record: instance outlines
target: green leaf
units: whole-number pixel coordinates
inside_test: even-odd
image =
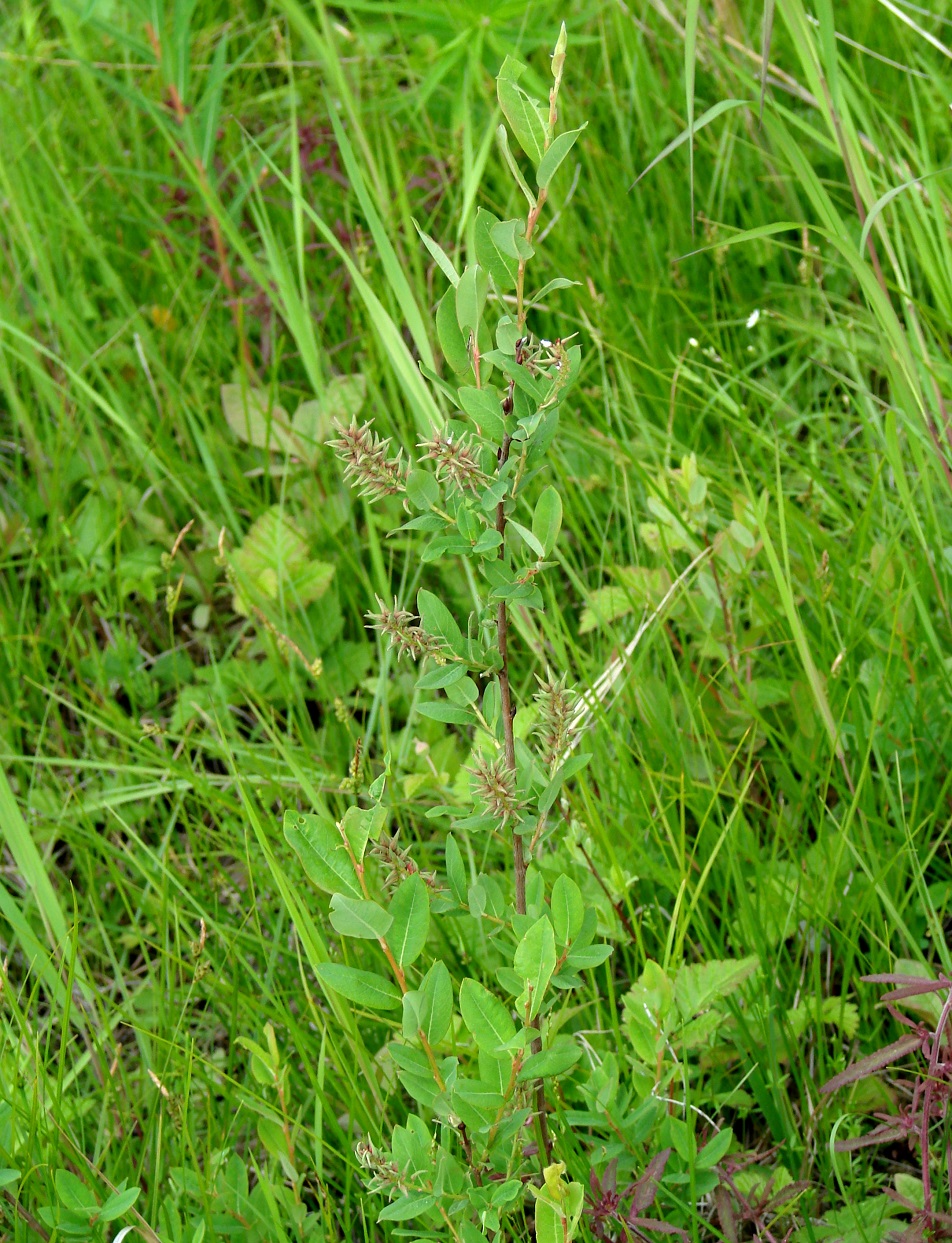
[[[516,949],[513,961],[513,969],[526,984],[529,995],[529,1017],[534,1018],[539,1012],[557,960],[553,927],[548,917],[543,914],[526,932]]]
[[[448,970],[442,960],[435,960],[423,979],[417,994],[417,1015],[420,1028],[431,1046],[440,1042],[446,1035],[451,1025],[453,1010],[453,991],[451,978]]]
[[[529,1080],[555,1077],[564,1074],[575,1065],[582,1055],[582,1051],[578,1046],[566,1043],[544,1050],[529,1057],[523,1065],[518,1075],[518,1080],[524,1082]]]
[[[402,882],[391,901],[389,912],[392,922],[388,942],[398,964],[402,967],[413,963],[422,951],[428,934],[430,913],[427,885],[417,871]]]
[[[577,772],[584,768],[592,757],[590,753],[585,753],[570,757],[557,771],[548,784],[539,799],[538,808],[540,814],[545,814],[554,804],[565,781]]]
[[[560,495],[554,487],[550,486],[543,491],[534,509],[532,521],[532,530],[543,549],[543,556],[548,557],[554,549],[562,523],[563,509]]]
[[[438,340],[443,357],[452,370],[459,375],[463,375],[470,371],[472,362],[467,341],[459,326],[456,313],[456,289],[451,287],[444,295],[438,304],[435,319]]]
[[[65,1169],[58,1169],[55,1174],[54,1182],[58,1198],[62,1206],[74,1212],[88,1214],[95,1212],[98,1208],[98,1201],[93,1191],[76,1175]]]
[[[727,1153],[730,1148],[733,1137],[733,1133],[731,1127],[725,1127],[711,1139],[698,1154],[696,1161],[696,1169],[704,1170],[713,1168]]]
[[[371,837],[377,838],[386,821],[387,815],[387,807],[379,804],[365,810],[357,806],[349,807],[341,822],[341,828],[354,856],[358,861],[362,860],[367,844]],[[375,780],[381,783],[380,794],[387,774],[385,771]]]
[[[494,214],[480,207],[477,211],[474,227],[475,255],[478,263],[489,275],[500,294],[515,288],[519,262],[512,256],[504,252],[493,237],[492,231],[500,222]]]
[[[356,1003],[377,1010],[388,1010],[400,1008],[402,1001],[401,992],[394,983],[375,973],[351,968],[343,964],[321,963],[316,968],[319,978],[326,987]]]
[[[0,1188],[9,1186],[19,1181],[21,1175],[19,1170],[10,1168],[4,1168],[0,1170]]]
[[[334,894],[330,906],[330,922],[334,929],[342,935],[362,939],[378,939],[385,937],[393,921],[392,916],[374,901],[363,899],[358,900],[342,894]]]
[[[463,979],[460,989],[460,1010],[464,1023],[479,1048],[494,1054],[502,1053],[515,1036],[516,1028],[512,1018],[501,1001],[487,990],[482,984],[471,978]]]
[[[561,945],[567,945],[575,939],[581,929],[584,916],[584,902],[578,885],[568,875],[560,874],[554,883],[551,896],[551,914],[557,941]]]
[[[447,664],[441,666],[437,666],[418,678],[417,685],[418,690],[429,690],[444,689],[467,677],[466,668],[463,664]]]
[[[428,234],[422,229],[416,219],[412,218],[413,225],[428,251],[454,288],[459,283],[460,277],[455,267],[441,246]]]
[[[476,726],[478,722],[473,712],[444,700],[417,705],[417,712],[422,716],[445,723],[455,724],[463,726]]]
[[[346,845],[339,830],[333,822],[313,814],[287,810],[284,817],[284,836],[298,855],[309,878],[320,888],[330,894],[343,893],[360,900],[364,896]]]
[[[570,152],[576,141],[587,125],[587,123],[574,130],[566,131],[556,137],[542,157],[537,169],[536,180],[540,190],[548,187],[557,171]]]
[[[465,269],[455,290],[456,317],[460,330],[467,345],[471,337],[477,335],[488,290],[488,275],[477,263]]]
[[[242,544],[232,553],[231,560],[237,580],[233,601],[234,610],[243,616],[250,616],[252,604],[263,604],[283,598],[297,606],[304,606],[320,598],[329,586],[335,571],[333,563],[314,560],[311,556],[308,542],[279,505],[274,505],[260,515],[246,533]]]
[[[565,965],[568,970],[575,971],[590,969],[603,963],[609,958],[612,952],[612,947],[607,944],[585,946],[570,950]]]
[[[117,1219],[127,1212],[136,1202],[140,1194],[140,1187],[132,1187],[123,1191],[112,1194],[105,1202],[98,1215],[100,1221],[109,1222]]]
[[[498,394],[492,389],[479,389],[469,386],[459,388],[458,397],[461,408],[473,419],[483,436],[492,441],[501,442],[505,431],[505,427]]]
[[[436,595],[422,588],[417,595],[417,607],[423,627],[429,634],[440,639],[455,655],[466,656],[466,647],[459,626],[450,611]]]
[[[407,477],[406,488],[407,498],[416,509],[427,511],[440,502],[440,489],[438,481],[432,473],[423,469],[412,469]]]
[[[538,166],[543,156],[546,138],[546,119],[540,107],[517,83],[524,72],[526,66],[507,56],[497,78],[497,97],[502,111],[516,139],[534,166]]]
[[[739,960],[715,960],[699,964],[683,965],[679,968],[674,984],[675,1000],[682,1020],[686,1021],[732,993],[759,970],[760,962],[756,954]]]
[[[467,884],[466,873],[459,847],[453,836],[449,834],[446,839],[444,864],[449,885],[457,901],[462,905],[466,905],[467,895]]]
[[[508,219],[492,226],[491,235],[496,246],[508,257],[517,261],[526,261],[532,258],[535,252],[532,246],[525,238],[525,226],[522,220],[516,219]]]
[[[390,1203],[379,1213],[377,1221],[407,1221],[424,1213],[433,1207],[436,1203],[436,1196],[430,1193],[411,1192]]]

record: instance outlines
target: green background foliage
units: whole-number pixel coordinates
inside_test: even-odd
[[[579,337],[584,361],[547,459],[562,513],[540,611],[512,611],[518,698],[527,705],[547,667],[590,689],[667,597],[593,714],[558,840],[537,867],[547,899],[566,872],[609,959],[582,965],[560,1047],[581,1058],[553,1064],[565,1085],[567,1178],[602,1180],[620,1129],[632,1179],[660,1149],[674,1150],[649,1213],[703,1238],[719,1229],[708,1190],[728,1126],[745,1197],[793,1186],[776,1229],[812,1220],[817,1238],[880,1238],[915,1192],[916,1159],[904,1149],[832,1154],[830,1139],[854,1137],[902,1104],[902,1076],[820,1098],[819,1084],[899,1031],[860,976],[906,959],[947,971],[951,530],[945,413],[952,292],[945,80],[950,14],[875,0],[759,3],[397,4],[17,3],[0,14],[0,558],[0,697],[3,989],[0,999],[0,1212],[9,1235],[114,1238],[121,1227],[161,1240],[401,1237],[396,1207],[368,1190],[357,1144],[426,1146],[391,1048],[404,1020],[399,997],[368,992],[374,942],[340,940],[389,916],[341,880],[325,849],[294,851],[280,826],[319,837],[387,767],[387,829],[458,906],[501,921],[509,900],[504,865],[477,830],[447,831],[428,811],[469,805],[473,731],[421,710],[434,696],[364,623],[376,597],[414,602],[421,587],[466,621],[474,587],[452,550],[429,562],[396,497],[372,506],[348,488],[327,441],[334,419],[367,418],[409,453],[451,407],[442,385],[468,366],[460,322],[486,293],[448,284],[481,249],[501,290],[517,262],[494,224],[525,213],[524,198],[496,145],[496,75],[509,55],[529,66],[517,84],[541,100],[560,20],[571,39],[560,122],[578,135],[553,179],[533,274],[536,333]],[[456,981],[499,968],[493,942],[434,906],[426,943]],[[437,1043],[457,1039],[438,972],[414,1002]],[[534,1213],[504,1181],[485,1211],[528,1240]],[[675,1106],[644,1126],[630,1117],[661,1082]],[[548,551],[556,509],[547,501],[527,529]],[[551,913],[573,928],[578,905],[563,885]],[[350,820],[347,832],[378,841],[382,826]]]

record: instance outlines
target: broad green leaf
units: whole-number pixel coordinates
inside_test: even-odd
[[[388,1204],[378,1215],[377,1221],[407,1221],[421,1215],[433,1207],[436,1203],[436,1196],[430,1193],[410,1192]]]
[[[284,835],[289,844],[297,853],[308,876],[318,887],[331,894],[343,893],[360,900],[364,896],[346,845],[334,822],[315,815],[287,810],[284,817]]]
[[[526,932],[516,949],[513,961],[513,967],[516,973],[526,984],[529,997],[529,1017],[534,1018],[539,1012],[557,960],[553,927],[548,917],[543,914]]]
[[[551,895],[551,914],[557,941],[561,945],[567,945],[575,939],[581,929],[584,916],[584,902],[578,885],[567,875],[561,873],[554,883]]]
[[[532,530],[543,549],[543,556],[548,557],[554,549],[562,523],[563,508],[559,492],[553,486],[548,486],[539,497],[533,513]]]
[[[470,371],[472,362],[467,340],[459,326],[456,311],[456,290],[452,286],[443,296],[438,304],[435,319],[438,341],[444,358],[451,369],[459,375],[463,375]]]
[[[428,934],[430,913],[427,885],[417,871],[402,882],[390,903],[389,915],[393,919],[388,942],[398,964],[402,967],[413,963],[422,951]]]
[[[444,700],[436,702],[417,704],[417,712],[422,716],[445,723],[466,726],[476,726],[478,722],[473,712]]]
[[[499,394],[493,389],[480,389],[470,386],[465,386],[459,389],[458,396],[460,406],[474,421],[482,434],[488,439],[498,443],[502,440],[505,429]]]
[[[386,821],[388,813],[386,807],[379,803],[367,810],[356,806],[349,807],[341,822],[341,828],[354,856],[358,861],[362,860],[369,838],[377,839]],[[383,773],[377,780],[385,780],[387,773]]]
[[[363,939],[378,939],[385,937],[393,921],[392,916],[374,901],[365,899],[355,899],[339,893],[333,896],[330,905],[330,923],[340,935]]]
[[[524,72],[525,66],[507,56],[497,78],[497,97],[503,113],[516,139],[535,167],[539,165],[544,152],[546,137],[546,120],[541,108],[517,83]]]
[[[577,129],[561,133],[552,142],[539,163],[536,175],[536,182],[540,189],[544,189],[549,186],[556,172],[567,157],[579,136],[586,127],[587,123]]]
[[[523,1065],[518,1076],[519,1081],[555,1077],[565,1073],[575,1065],[582,1055],[582,1051],[578,1046],[571,1044],[562,1044],[530,1056]]]
[[[465,269],[455,290],[456,318],[465,342],[469,342],[470,338],[477,335],[488,291],[488,275],[478,264],[472,264]]]
[[[525,240],[525,223],[518,219],[510,219],[498,223],[492,226],[491,235],[493,240],[499,249],[508,257],[516,261],[526,261],[532,258],[534,254],[534,250],[530,243]]]
[[[463,1021],[479,1048],[495,1054],[502,1053],[515,1036],[516,1028],[512,1018],[501,1001],[487,990],[482,984],[471,978],[463,979],[460,989],[460,1009]]]
[[[518,268],[517,259],[502,250],[491,232],[500,222],[497,217],[490,212],[480,207],[477,211],[474,227],[475,253],[477,263],[489,274],[500,294],[515,288]]]
[[[98,1209],[98,1201],[94,1192],[76,1175],[65,1169],[58,1169],[55,1174],[54,1180],[57,1195],[62,1206],[77,1213],[89,1213]]]
[[[319,977],[324,985],[359,1005],[378,1010],[398,1009],[403,1002],[399,988],[389,980],[375,973],[351,968],[343,964],[321,963],[316,968]]]
[[[19,1170],[11,1168],[2,1168],[0,1171],[0,1189],[9,1186],[19,1181],[21,1174]]]
[[[696,1163],[696,1168],[700,1170],[712,1169],[727,1153],[733,1139],[733,1133],[731,1127],[724,1127],[701,1149],[697,1156]]]
[[[612,946],[605,944],[598,944],[571,949],[566,960],[566,968],[571,971],[590,969],[605,962],[612,953]]]
[[[274,452],[299,452],[299,447],[291,431],[291,419],[283,407],[273,404],[267,391],[238,384],[223,384],[220,390],[221,402],[226,421],[231,429],[242,441],[258,448],[267,448]]]
[[[417,996],[417,1015],[420,1028],[430,1045],[436,1044],[445,1037],[451,1025],[453,1010],[453,991],[451,978],[448,970],[442,960],[435,960],[421,982]]]
[[[411,470],[407,478],[406,487],[407,498],[414,507],[422,511],[428,511],[434,506],[439,504],[441,494],[439,484],[434,475],[429,471],[419,468]]]
[[[115,1220],[127,1212],[136,1202],[140,1194],[140,1187],[132,1187],[123,1191],[112,1194],[104,1203],[98,1215],[99,1221],[108,1222]]]
[[[422,588],[417,595],[417,607],[423,627],[427,633],[442,640],[448,649],[456,655],[465,656],[466,650],[459,626],[450,611],[437,596]]]
[[[680,966],[674,984],[675,1000],[682,1020],[686,1021],[708,1008],[717,1001],[728,996],[759,970],[760,962],[756,954],[737,960],[715,960],[703,963]]]

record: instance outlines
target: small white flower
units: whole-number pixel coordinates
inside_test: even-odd
[[[753,329],[758,323],[760,316],[760,310],[755,308],[746,321],[746,327],[749,329]]]
[[[693,337],[689,337],[689,345],[694,348],[698,347],[699,343],[697,338]]]

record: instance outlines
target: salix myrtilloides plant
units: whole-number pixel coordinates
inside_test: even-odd
[[[563,26],[551,63],[553,82],[546,108],[520,86],[524,66],[507,58],[497,79],[499,105],[532,173],[527,179],[500,125],[500,152],[527,206],[525,218],[502,221],[481,208],[475,219],[475,261],[460,272],[434,239],[420,235],[450,284],[434,317],[448,375],[432,379],[457,409],[451,418],[421,444],[413,462],[367,425],[341,427],[332,443],[354,488],[370,500],[399,494],[411,516],[399,530],[421,533],[423,564],[463,560],[479,606],[461,620],[438,594],[421,588],[411,609],[405,601],[379,599],[369,622],[403,656],[419,663],[417,712],[458,728],[475,740],[469,770],[473,813],[454,820],[445,839],[445,880],[423,874],[407,849],[387,833],[387,771],[372,782],[365,807],[352,806],[338,825],[324,816],[288,812],[284,830],[313,881],[331,894],[330,921],[339,936],[377,943],[381,956],[379,973],[330,962],[319,969],[323,986],[371,1011],[402,1011],[402,1034],[387,1047],[401,1083],[418,1108],[382,1148],[363,1141],[358,1152],[373,1187],[389,1194],[380,1220],[415,1221],[418,1229],[473,1243],[501,1229],[501,1217],[533,1205],[538,1243],[568,1243],[582,1209],[582,1185],[565,1177],[559,1133],[549,1116],[558,1078],[575,1064],[582,1049],[550,1020],[583,971],[606,960],[611,949],[595,943],[596,918],[572,878],[560,874],[548,890],[531,861],[544,847],[563,784],[588,758],[570,754],[570,732],[578,703],[563,677],[539,679],[534,733],[518,738],[510,649],[510,610],[543,609],[539,578],[549,567],[563,517],[560,495],[538,481],[559,422],[559,409],[580,369],[580,346],[533,335],[530,311],[542,297],[574,283],[560,277],[528,295],[526,278],[550,184],[582,130],[557,133],[558,102],[567,45]],[[472,940],[491,939],[495,965],[476,979],[430,953],[430,919],[473,921]],[[511,886],[469,884],[456,835],[495,834],[511,851]],[[457,933],[431,941],[447,945]]]

